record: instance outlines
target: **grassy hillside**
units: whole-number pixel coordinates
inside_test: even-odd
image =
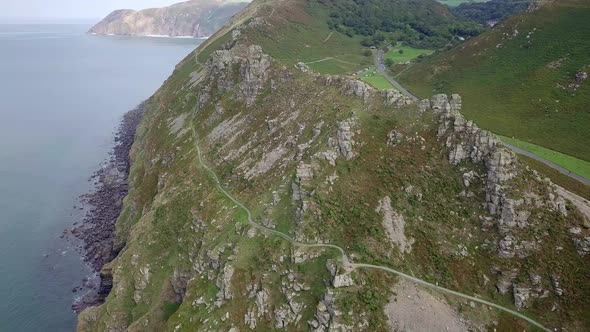
[[[369,1],[361,0],[319,0],[330,9],[329,26],[334,30],[353,36],[359,35],[364,37],[362,43],[366,46],[377,46],[403,42],[411,46],[422,48],[439,48],[457,42],[459,36],[465,37],[477,35],[481,32],[481,28],[471,21],[458,18],[446,7],[433,0],[373,0]]]
[[[553,162],[562,167],[585,178],[590,179],[590,162],[585,161],[536,145],[511,138],[503,136],[500,136],[501,140],[512,145],[531,152],[540,157]]]
[[[439,92],[459,92],[468,108],[465,112],[466,116],[485,128],[502,135],[512,137],[570,155],[586,161],[590,160],[590,111],[590,82],[582,83],[577,89],[569,86],[575,83],[575,73],[590,70],[590,4],[584,1],[571,1],[567,0],[546,5],[534,12],[513,17],[494,29],[447,52],[439,53],[403,72],[397,77],[411,91],[423,97]]]
[[[363,55],[359,40],[327,29],[325,7],[318,2],[296,1],[257,1],[178,65],[172,75],[149,101],[132,150],[131,186],[116,228],[117,241],[126,245],[118,257],[102,271],[113,276],[113,288],[104,304],[81,313],[78,331],[299,331],[339,329],[346,331],[385,331],[395,329],[388,317],[400,312],[384,308],[404,295],[393,290],[399,279],[391,273],[349,265],[346,261],[373,264],[398,270],[431,283],[482,298],[535,319],[548,326],[568,330],[587,330],[590,324],[589,256],[579,255],[575,241],[590,233],[583,225],[584,217],[570,204],[558,200],[552,188],[485,133],[466,125],[460,114],[437,112],[435,108],[420,111],[417,104],[395,107],[394,93],[384,93],[348,76],[322,75],[295,64],[303,62],[323,73],[351,72],[372,59]],[[457,320],[481,330],[533,330],[526,322],[494,309],[432,290],[432,296]],[[283,232],[297,241],[325,247],[303,247],[268,229]],[[521,308],[516,308],[517,292],[529,293]],[[457,151],[474,148],[480,152],[468,158]],[[324,244],[337,245],[347,254],[345,258]],[[457,97],[451,98],[454,112],[461,108]],[[269,229],[255,228],[249,219]],[[498,292],[497,284],[506,286],[506,292]],[[465,112],[478,107],[464,105]]]

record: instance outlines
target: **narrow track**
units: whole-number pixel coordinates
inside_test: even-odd
[[[534,320],[518,312],[494,303],[472,296],[455,291],[430,283],[426,281],[406,274],[400,271],[384,266],[360,263],[351,263],[344,249],[336,245],[319,243],[315,244],[311,244],[299,242],[288,235],[279,231],[264,226],[255,222],[249,209],[242,203],[235,198],[227,191],[223,187],[217,175],[203,160],[198,142],[198,137],[194,128],[195,127],[191,127],[197,153],[197,158],[199,163],[211,176],[215,180],[216,188],[247,214],[248,223],[255,228],[270,234],[278,236],[286,240],[295,246],[306,248],[323,248],[334,249],[340,252],[342,256],[342,262],[345,269],[375,269],[391,273],[416,283],[439,291],[445,293],[493,307],[500,310],[508,313],[516,317],[524,320],[538,328],[547,331],[552,331]]]

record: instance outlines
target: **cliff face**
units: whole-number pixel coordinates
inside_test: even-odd
[[[255,2],[176,67],[175,72],[149,101],[133,148],[129,193],[117,225],[117,239],[126,245],[117,258],[102,271],[113,276],[113,288],[104,305],[83,311],[79,321],[79,331],[306,331],[382,331],[411,326],[414,330],[440,330],[453,325],[456,330],[527,329],[526,322],[469,300],[413,289],[394,275],[353,264],[358,262],[393,268],[438,285],[522,311],[548,326],[576,330],[587,330],[589,256],[582,246],[590,235],[584,215],[560,196],[553,185],[526,167],[494,137],[461,117],[461,97],[441,95],[414,104],[395,90],[379,91],[352,77],[316,74],[304,64],[284,64],[262,40],[282,24],[292,25],[291,17],[310,25],[313,17],[305,13],[305,2]],[[426,309],[441,321],[429,321],[414,314]],[[331,244],[344,250],[345,257],[335,247],[305,246],[300,244]]]
[[[193,0],[176,4],[168,7],[149,9],[138,11],[124,9],[115,11],[90,29],[89,33],[142,36],[151,35],[180,36],[205,37],[210,36],[220,28],[235,14],[246,6],[248,2],[228,2],[212,0]]]

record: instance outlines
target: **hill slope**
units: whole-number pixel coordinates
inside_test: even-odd
[[[399,75],[398,79],[412,91],[424,97],[436,92],[454,92],[461,93],[468,108],[464,114],[485,128],[506,136],[513,137],[585,160],[590,162],[590,132],[587,128],[590,124],[590,85],[586,82],[584,73],[590,69],[590,27],[587,23],[590,19],[590,3],[583,1],[571,1],[567,0],[545,5],[535,11],[510,18],[492,30],[479,36],[452,50],[435,55]]]
[[[161,8],[155,8],[138,11],[124,9],[115,11],[102,20],[89,30],[90,33],[103,34],[145,36],[153,35],[164,36],[180,36],[207,37],[211,35],[221,27],[236,13],[247,6],[247,2],[229,2],[214,0],[192,0]]]
[[[325,50],[331,40],[359,41],[324,27],[319,17],[333,9],[316,1],[255,1],[178,65],[174,73],[149,101],[132,150],[130,190],[117,225],[117,242],[125,246],[117,258],[102,269],[104,278],[114,282],[106,303],[81,313],[78,331],[328,331],[384,331],[408,325],[418,330],[471,329],[534,329],[520,316],[525,315],[545,326],[575,330],[589,329],[590,287],[586,281],[590,271],[590,232],[585,215],[558,194],[558,189],[526,167],[494,137],[463,118],[461,97],[438,95],[416,105],[395,90],[378,91],[352,77],[318,74],[298,60],[320,54],[334,57],[343,49]],[[439,288],[416,289],[400,280],[412,276]],[[435,320],[416,319],[412,313],[420,307],[431,308]],[[470,300],[447,294],[441,287],[478,296]],[[489,310],[478,297],[494,303],[508,311]],[[391,269],[407,273],[398,277]]]

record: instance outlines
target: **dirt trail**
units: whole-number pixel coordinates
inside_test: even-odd
[[[319,243],[315,244],[302,243],[295,240],[287,234],[278,231],[264,226],[255,222],[249,209],[224,189],[217,175],[203,160],[198,142],[198,137],[194,128],[195,127],[191,127],[195,148],[197,152],[197,160],[200,166],[204,168],[211,176],[215,181],[216,186],[218,190],[239,207],[247,214],[248,223],[255,228],[267,233],[278,236],[286,240],[295,246],[306,248],[319,248],[334,249],[340,252],[342,259],[342,264],[347,271],[359,268],[368,269],[375,269],[391,273],[409,281],[446,293],[482,304],[490,306],[508,313],[518,318],[525,320],[531,324],[545,331],[552,331],[534,320],[518,312],[494,303],[433,284],[421,279],[413,277],[402,272],[388,267],[361,263],[351,263],[344,249],[336,245]]]

